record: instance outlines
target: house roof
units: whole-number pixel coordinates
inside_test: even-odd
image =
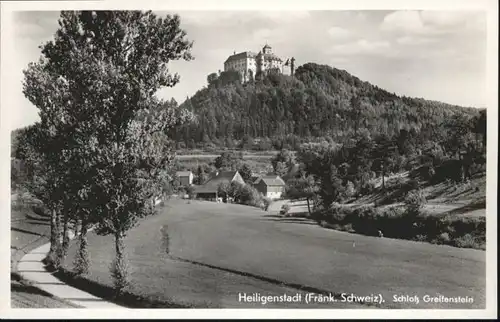
[[[255,176],[255,175],[251,177],[250,180],[253,184],[254,183],[259,179],[262,177],[258,176]]]
[[[183,176],[189,176],[193,173],[190,171],[178,171],[177,170],[176,175],[180,177]]]
[[[252,176],[251,181],[253,184],[257,184],[260,180],[260,179],[265,178],[278,178],[279,176],[273,172],[269,172],[267,173],[254,176]]]
[[[212,174],[211,178],[204,184],[195,188],[195,192],[198,193],[214,193],[218,191],[218,188],[221,183],[224,182],[230,183],[239,171],[220,171],[220,172]]]
[[[258,179],[253,183],[256,184],[260,182],[261,180],[268,186],[282,186],[286,185],[284,181],[280,177],[276,175],[277,176],[265,176]]]

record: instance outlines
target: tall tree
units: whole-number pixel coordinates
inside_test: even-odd
[[[238,171],[246,183],[250,183],[250,181],[252,177],[252,171],[250,166],[246,163],[242,163],[238,169]]]
[[[218,78],[218,74],[216,73],[212,73],[207,76],[207,83],[210,87],[210,85],[214,85]]]
[[[282,170],[283,166],[288,170],[293,166],[295,162],[295,158],[292,152],[286,149],[281,149],[276,156],[272,158],[271,162],[274,170],[276,173],[278,170]],[[282,162],[281,169],[278,169],[278,165]]]
[[[197,169],[195,178],[195,182],[197,185],[201,185],[204,184],[207,179],[207,176],[205,172],[201,166],[200,164]]]
[[[63,165],[60,158],[60,145],[55,144],[57,138],[55,129],[52,127],[44,127],[42,123],[38,122],[24,130],[19,137],[19,148],[16,155],[22,160],[29,175],[23,183],[23,187],[29,191],[34,197],[42,202],[45,208],[50,213],[50,249],[48,255],[49,263],[57,268],[59,266],[58,255],[61,247],[60,240],[61,234],[59,222],[59,217],[63,199],[62,194],[64,189],[62,177]],[[38,102],[42,107],[46,107],[45,103]],[[42,122],[47,120],[42,117]],[[49,134],[50,130],[52,130],[52,135]]]
[[[286,176],[289,171],[289,168],[285,162],[278,162],[275,164],[274,171],[278,176],[282,177]]]
[[[385,135],[381,135],[375,140],[375,144],[373,148],[372,155],[374,162],[373,166],[373,170],[378,171],[382,177],[382,189],[385,190],[385,178],[387,173],[389,172],[396,161],[397,146],[396,146],[395,142]]]
[[[114,234],[116,255],[112,271],[117,291],[122,291],[127,284],[126,265],[123,240],[128,230],[136,224],[139,219],[154,212],[154,200],[161,195],[164,183],[168,178],[168,168],[173,156],[172,145],[166,134],[170,133],[170,129],[192,119],[186,111],[176,108],[164,108],[164,102],[155,97],[155,93],[162,87],[173,87],[179,80],[179,76],[170,74],[167,66],[170,61],[180,59],[191,60],[190,49],[193,44],[185,39],[186,34],[180,27],[180,19],[177,15],[160,18],[150,11],[94,11],[72,12],[62,11],[59,21],[59,26],[54,39],[42,46],[43,60],[28,67],[27,77],[60,79],[65,92],[70,94],[61,102],[52,102],[51,90],[44,92],[49,98],[46,119],[74,128],[75,145],[79,147],[85,142],[84,151],[73,148],[80,154],[92,181],[90,185],[82,187],[79,192],[84,198],[93,201],[92,211],[99,214],[96,228],[99,234]]]
[[[221,155],[214,160],[214,165],[217,169],[222,170],[236,170],[237,166],[238,166],[241,160],[240,156],[233,152],[223,152]]]
[[[314,179],[314,177],[310,175],[308,176],[303,175],[298,178],[292,178],[287,182],[286,191],[285,193],[287,198],[294,200],[306,198],[308,209],[308,213],[311,214],[310,200],[315,198],[319,190],[318,186]]]

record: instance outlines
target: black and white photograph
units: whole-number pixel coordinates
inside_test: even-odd
[[[379,1],[358,1],[356,8],[323,1],[299,1],[294,5],[280,1],[230,2],[166,1],[164,5],[132,2],[127,6],[102,2],[1,2],[1,59],[2,203],[2,252],[10,245],[10,266],[2,263],[1,317],[136,317],[224,317],[363,318],[388,317],[491,318],[497,316],[496,265],[498,86],[498,2],[485,1],[445,1],[400,2],[399,7]]]

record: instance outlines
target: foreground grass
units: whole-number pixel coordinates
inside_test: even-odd
[[[246,303],[239,301],[238,293],[272,295],[295,294],[302,291],[296,287],[288,287],[280,282],[266,280],[262,277],[256,276],[240,271],[211,266],[201,262],[190,261],[169,255],[165,249],[164,236],[164,230],[157,226],[147,222],[131,231],[126,240],[127,257],[130,261],[130,277],[132,282],[126,290],[126,294],[117,299],[113,298],[112,283],[109,272],[109,267],[114,257],[113,237],[109,236],[98,236],[92,233],[89,239],[89,248],[91,252],[91,274],[85,278],[77,278],[71,273],[72,260],[76,252],[76,245],[70,246],[69,255],[65,264],[67,269],[55,275],[69,284],[119,304],[137,308],[228,308],[264,308],[294,307],[331,308],[333,304],[310,304],[300,303],[283,304],[269,303],[264,306],[260,303]],[[333,306],[343,308],[366,308],[360,304],[344,304],[340,303]],[[159,229],[150,230],[153,226]]]
[[[125,241],[130,267],[131,285],[127,291],[135,296],[149,299],[153,305],[147,307],[161,307],[172,303],[194,307],[222,307],[226,308],[251,307],[316,307],[311,305],[265,305],[238,302],[238,293],[259,293],[265,295],[294,294],[301,291],[300,286],[337,293],[347,292],[362,296],[382,293],[387,300],[383,307],[396,308],[413,307],[409,304],[393,303],[389,301],[393,294],[436,294],[473,296],[475,302],[471,304],[462,304],[461,308],[484,307],[484,293],[485,281],[484,252],[405,241],[375,238],[357,235],[337,233],[322,229],[313,223],[299,222],[264,216],[262,211],[239,205],[226,205],[204,202],[171,201],[162,214],[147,219],[129,233]],[[109,269],[114,253],[112,237],[90,235],[89,241],[92,263],[89,280],[108,287],[112,285]],[[359,303],[342,305],[316,304],[325,308],[339,307],[348,308],[368,307]],[[452,305],[420,305],[415,308],[458,308]],[[70,269],[76,248],[72,245],[66,264]],[[169,232],[169,252],[165,250],[164,233],[166,225]]]

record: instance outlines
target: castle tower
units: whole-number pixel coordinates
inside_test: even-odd
[[[263,54],[272,54],[272,50],[271,46],[269,46],[266,42],[266,44],[263,48],[262,50]]]
[[[264,57],[261,51],[257,54],[256,60],[257,70],[257,74],[262,74],[264,71],[265,70]]]

